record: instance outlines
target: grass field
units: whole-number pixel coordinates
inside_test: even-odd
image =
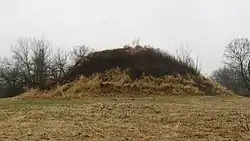
[[[0,141],[6,141],[19,140],[26,141],[30,140],[34,141],[47,140],[55,141],[102,140],[113,141],[126,140],[134,140],[138,141],[149,140],[191,140],[250,140],[250,132],[243,129],[239,124],[242,118],[238,112],[242,112],[246,114],[250,113],[250,99],[233,96],[224,97],[216,96],[169,96],[167,97],[141,98],[89,98],[84,100],[72,101],[61,101],[45,100],[33,101],[6,99],[0,100]]]

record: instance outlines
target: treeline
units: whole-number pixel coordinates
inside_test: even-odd
[[[75,46],[72,50],[68,52],[64,50],[60,49],[56,49],[51,46],[50,42],[44,39],[45,38],[40,39],[32,38],[20,38],[16,44],[10,46],[11,52],[12,52],[11,56],[5,57],[0,60],[0,81],[1,79],[0,97],[7,97],[14,96],[25,91],[26,89],[31,88],[35,88],[44,89],[48,88],[51,83],[57,81],[64,76],[69,70],[72,65],[76,62],[83,56],[84,56],[89,52],[89,48],[82,46]]]
[[[249,90],[250,92],[250,41],[246,38],[238,38],[233,40],[227,45],[225,49],[224,56],[226,60],[224,64],[224,67],[214,71],[211,76],[211,78],[215,81],[228,88],[241,95],[246,95],[246,96],[250,95]]]
[[[87,76],[96,73],[100,73],[108,70],[109,69],[118,67],[122,69],[129,69],[131,78],[136,79],[143,75],[151,75],[157,77],[170,74],[178,74],[185,75],[189,74],[196,75],[200,75],[200,70],[198,66],[198,59],[196,63],[190,55],[192,50],[181,48],[177,50],[177,54],[173,55],[165,52],[159,49],[156,49],[149,46],[143,46],[139,44],[139,41],[135,42],[131,45],[126,45],[122,48],[102,51],[95,51],[85,46],[76,46],[71,51],[67,51],[53,48],[49,42],[45,39],[27,38],[22,38],[17,41],[17,43],[11,46],[12,55],[9,57],[5,57],[1,59],[0,74],[1,83],[0,94],[1,97],[8,97],[17,95],[30,88],[48,89],[60,83],[65,83],[76,79],[81,76]]]

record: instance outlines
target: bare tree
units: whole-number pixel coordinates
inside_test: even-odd
[[[2,72],[2,76],[0,77],[9,76],[7,77],[12,77],[12,80],[16,79],[16,81],[20,79],[20,83],[23,85],[27,85],[30,87],[37,87],[41,89],[43,89],[46,87],[47,81],[49,77],[49,68],[51,67],[52,63],[52,55],[51,50],[50,43],[44,39],[26,38],[20,38],[15,45],[11,45],[12,53],[13,53],[12,58],[7,61],[5,58],[4,62],[11,62],[12,64],[5,63],[1,66]],[[14,77],[14,76],[7,73],[8,68],[12,68],[13,71],[15,67],[18,75]]]
[[[180,62],[187,65],[188,66],[193,68],[198,72],[196,73],[200,73],[200,67],[198,57],[197,58],[195,63],[194,59],[191,56],[192,50],[187,48],[184,46],[182,46],[182,47],[176,50],[176,59]]]
[[[250,90],[250,43],[248,39],[246,38],[239,38],[231,41],[226,47],[226,49],[224,55],[227,59],[226,65],[234,70],[234,72],[241,76],[248,90]]]
[[[12,94],[13,92],[18,93],[24,91],[23,87],[27,86],[30,87],[36,87],[42,89],[44,89],[47,83],[46,82],[47,67],[49,66],[48,60],[48,51],[45,50],[49,47],[45,44],[44,40],[28,39],[19,39],[16,45],[12,45],[11,47],[12,51],[13,54],[11,58],[5,58],[1,60],[0,73],[1,86],[5,86],[5,94],[1,93],[2,94],[6,96],[7,95],[15,95],[17,94]]]
[[[0,64],[0,97],[10,97],[15,96],[23,92],[24,91],[23,86],[22,88],[24,82],[23,79],[22,75],[19,70],[22,68],[22,67],[19,62],[14,62],[12,58],[3,58],[5,59],[1,59]]]
[[[12,60],[8,58],[5,58],[1,60],[0,64],[1,64],[0,68],[0,72],[1,84],[6,84],[13,87],[17,87],[21,85],[23,83],[23,79],[21,74],[20,73],[21,66],[19,62],[15,61]]]
[[[235,70],[225,66],[226,67],[220,68],[217,70],[213,71],[211,77],[213,81],[218,83],[227,88],[232,90],[237,93],[242,94],[245,90],[245,85],[243,81],[242,76],[238,74]]]
[[[48,71],[51,65],[52,57],[51,50],[49,42],[43,39],[38,40],[36,39],[32,39],[31,41],[30,39],[32,55],[31,59],[33,72],[33,80],[35,84],[37,84],[40,89],[44,89],[45,88],[47,83],[47,79],[49,76],[49,75]]]
[[[19,39],[15,45],[11,45],[11,49],[13,54],[12,57],[12,58],[14,62],[19,62],[17,63],[23,67],[19,69],[20,75],[21,75],[23,80],[27,83],[31,83],[32,81],[31,70],[32,72],[30,57],[30,50],[29,52],[30,47],[30,43],[26,41],[24,41],[28,39]]]
[[[89,50],[91,49],[83,45],[82,46],[78,46],[74,47],[72,51],[70,52],[70,56],[73,61],[73,65],[74,64],[78,62],[83,59],[84,59],[85,56],[91,52],[93,51]]]
[[[50,70],[51,75],[51,79],[54,81],[56,81],[63,77],[66,74],[70,67],[69,60],[69,53],[67,53],[67,52],[60,49],[57,49],[56,53],[53,56],[52,64]]]

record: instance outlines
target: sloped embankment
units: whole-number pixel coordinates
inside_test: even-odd
[[[150,76],[142,76],[140,79],[132,80],[129,76],[127,71],[122,71],[116,68],[117,69],[112,69],[103,73],[97,73],[92,75],[88,77],[82,77],[78,80],[57,87],[49,91],[43,92],[36,90],[31,90],[20,96],[19,98],[24,99],[44,99],[81,99],[87,97],[113,96],[127,96],[131,97],[150,96],[156,96],[179,95],[185,95],[189,96],[202,95],[233,95],[233,93],[225,88],[217,84],[202,76],[194,76],[188,75],[184,76],[178,75],[167,75],[163,77],[158,78]]]

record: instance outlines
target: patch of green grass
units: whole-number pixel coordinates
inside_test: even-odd
[[[143,140],[193,140],[250,140],[250,136],[249,132],[244,130],[239,126],[238,122],[241,117],[238,113],[240,111],[249,115],[250,100],[246,98],[233,96],[224,97],[222,96],[168,96],[164,97],[127,98],[106,97],[100,98],[87,98],[84,100],[38,100],[34,101],[28,100],[24,100],[4,99],[0,100],[0,141],[23,140],[27,141],[30,140],[77,140],[136,140],[134,141]]]

